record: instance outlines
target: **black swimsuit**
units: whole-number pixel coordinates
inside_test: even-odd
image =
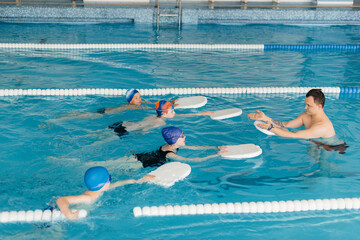
[[[100,108],[102,109],[99,109],[95,112],[101,114],[105,114],[106,109],[104,108]]]
[[[161,146],[159,149],[152,152],[135,154],[134,155],[137,159],[138,161],[142,162],[144,168],[147,167],[161,166],[162,165],[168,161],[168,160],[166,157],[168,153],[172,153],[176,153],[178,149],[175,150],[175,152],[173,151],[163,151]]]
[[[108,127],[108,128],[113,129],[114,129],[114,132],[120,137],[124,135],[128,134],[128,132],[124,126],[122,126],[122,121],[118,122],[117,122],[109,126]]]

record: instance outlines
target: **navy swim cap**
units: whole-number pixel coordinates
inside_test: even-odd
[[[171,145],[175,144],[180,137],[181,137],[182,133],[183,133],[181,129],[177,127],[169,126],[171,127],[166,127],[162,129],[162,135],[165,141],[170,145]]]
[[[85,174],[84,176],[84,180],[87,187],[89,191],[97,191],[101,189],[106,183],[110,181],[110,176],[106,168],[99,166],[95,167],[93,167],[88,169]]]
[[[128,89],[126,93],[126,99],[128,102],[129,103],[131,102],[135,94],[139,92],[135,89]]]

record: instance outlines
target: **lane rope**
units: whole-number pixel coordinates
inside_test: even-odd
[[[180,49],[205,50],[251,50],[274,51],[335,51],[360,51],[360,44],[306,44],[300,45],[296,44],[290,45],[292,44],[140,44],[142,43],[136,44],[52,44],[30,43],[0,43],[0,48],[5,49],[100,49],[137,50],[173,49],[171,50]]]
[[[162,216],[185,215],[223,214],[248,213],[267,213],[288,212],[311,211],[315,211],[345,209],[360,209],[360,198],[339,198],[337,199],[318,199],[286,201],[245,202],[227,203],[200,204],[159,206],[153,206],[137,207],[133,208],[134,217],[149,216]]]
[[[176,95],[207,94],[252,94],[257,93],[261,94],[264,93],[268,94],[285,93],[299,93],[301,94],[306,93],[313,88],[321,88],[324,93],[332,93],[336,94],[343,93],[360,93],[360,87],[235,87],[231,88],[170,88],[148,89],[138,89],[141,95],[147,96],[156,95],[165,95],[172,94]],[[0,96],[72,96],[95,95],[108,95],[112,96],[121,95],[125,95],[127,89],[105,88],[78,88],[76,89],[0,89]]]

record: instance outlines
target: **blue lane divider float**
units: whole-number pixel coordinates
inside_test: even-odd
[[[330,50],[351,51],[359,51],[360,49],[360,45],[349,45],[329,44],[325,44],[305,45],[289,45],[269,44],[265,44],[264,47],[264,51],[277,51],[281,50],[285,51],[306,51],[310,50],[317,51],[321,50],[324,51]]]
[[[340,89],[340,93],[350,93],[348,94],[355,93],[360,93],[360,87],[341,87]]]

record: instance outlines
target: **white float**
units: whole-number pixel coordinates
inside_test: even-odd
[[[191,171],[191,167],[187,164],[178,162],[171,162],[163,165],[148,174],[148,175],[152,175],[157,177],[149,182],[153,183],[165,187],[170,187],[175,184],[174,183],[183,179],[189,175]]]
[[[238,159],[251,158],[256,157],[262,154],[262,150],[258,145],[250,144],[242,144],[240,145],[230,145],[225,147],[227,147],[226,150],[227,152],[220,155],[224,158],[236,160]]]
[[[258,120],[254,122],[254,125],[257,129],[265,134],[270,135],[274,135],[276,134],[266,129],[264,129],[258,126],[258,124],[261,124],[265,122],[261,121],[258,121]]]
[[[179,98],[178,101],[175,102],[175,109],[182,109],[195,108],[199,108],[207,104],[207,98],[203,96],[193,96],[191,97]]]
[[[242,110],[238,108],[230,108],[232,109],[227,109],[216,111],[214,111],[214,114],[210,116],[212,119],[216,120],[220,120],[234,117],[239,116],[242,114]]]

